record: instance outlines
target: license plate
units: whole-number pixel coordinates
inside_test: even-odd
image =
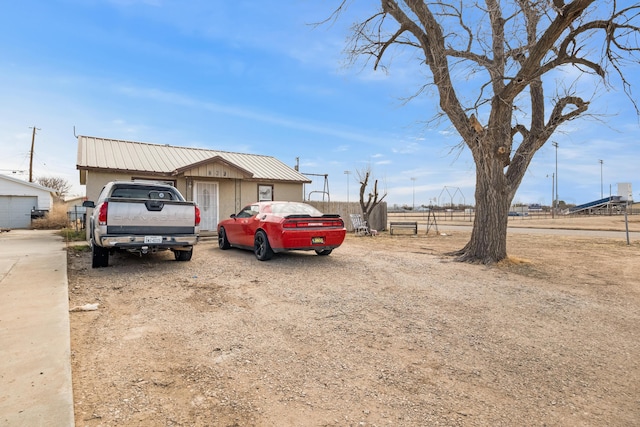
[[[145,236],[144,239],[144,243],[149,244],[158,244],[162,243],[163,238],[161,237],[163,236]]]
[[[312,237],[311,241],[313,245],[314,244],[324,244],[324,237]]]

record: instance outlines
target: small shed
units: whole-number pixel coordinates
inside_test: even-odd
[[[4,175],[0,175],[0,228],[5,229],[23,229],[30,228],[32,215],[39,213],[51,211],[55,189],[48,188],[35,183],[28,182],[12,177]]]

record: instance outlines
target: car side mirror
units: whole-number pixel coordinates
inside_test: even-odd
[[[84,207],[91,208],[95,208],[95,203],[92,201],[83,201],[82,206]]]
[[[236,214],[234,213],[235,214],[231,214],[230,217],[231,218],[235,219],[236,218]]]

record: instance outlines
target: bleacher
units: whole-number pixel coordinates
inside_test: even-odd
[[[590,212],[596,210],[604,209],[620,205],[625,203],[621,201],[621,196],[610,196],[605,198],[600,199],[573,207],[569,208],[569,213],[572,214],[586,211]]]

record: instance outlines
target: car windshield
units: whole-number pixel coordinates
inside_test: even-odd
[[[271,204],[271,213],[281,216],[298,215],[322,216],[324,214],[312,206],[302,203],[289,202],[287,203],[275,203]]]

